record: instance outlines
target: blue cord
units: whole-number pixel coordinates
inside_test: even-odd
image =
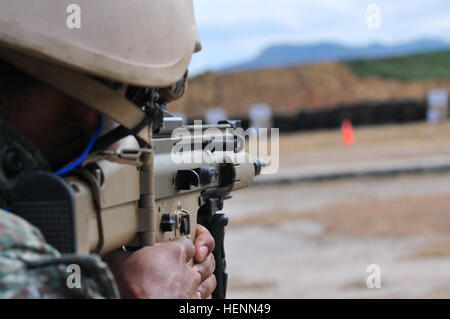
[[[86,158],[89,153],[102,130],[103,124],[103,116],[104,115],[100,114],[99,124],[97,130],[95,131],[83,153],[74,161],[62,168],[55,172],[53,173],[59,176],[64,174],[72,170],[77,166]]]

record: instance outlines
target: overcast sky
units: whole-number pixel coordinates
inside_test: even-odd
[[[349,45],[363,45],[372,43],[393,44],[402,43],[422,38],[442,39],[450,42],[450,0],[285,0],[194,0],[197,21],[204,50],[193,57],[191,65],[191,74],[219,68],[255,57],[267,46],[275,44],[301,44],[331,41]],[[380,28],[368,28],[367,23],[368,16],[375,11],[366,12],[370,4],[376,4],[380,10]]]

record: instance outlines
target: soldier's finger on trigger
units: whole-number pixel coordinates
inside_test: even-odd
[[[199,234],[194,243],[196,249],[196,253],[195,257],[197,262],[203,262],[205,257],[209,254],[211,254],[213,251],[215,247],[215,243],[213,238],[207,229],[200,225],[199,224],[198,232]],[[201,256],[201,247],[207,247],[208,251],[205,256]]]

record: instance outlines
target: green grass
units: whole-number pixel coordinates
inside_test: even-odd
[[[365,77],[374,75],[379,77],[397,79],[406,81],[413,80],[442,79],[450,79],[450,50],[436,52],[397,57],[380,59],[347,61],[343,63],[349,67],[352,72],[361,77]]]

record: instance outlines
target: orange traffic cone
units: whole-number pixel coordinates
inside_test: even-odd
[[[352,123],[349,119],[346,119],[342,121],[341,132],[342,143],[347,146],[349,146],[353,144],[354,142],[354,135]]]

